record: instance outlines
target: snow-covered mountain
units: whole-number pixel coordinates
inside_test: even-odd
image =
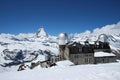
[[[57,55],[58,53],[58,47],[57,36],[52,36],[45,32],[44,28],[39,28],[37,32],[33,33],[21,33],[17,35],[10,34],[6,34],[2,33],[0,35],[0,72],[9,71],[12,69],[17,70],[15,69],[14,68],[15,66],[21,64],[19,63],[27,62],[31,62],[36,60],[36,55],[38,55],[37,60],[43,61],[45,59],[44,55],[48,54],[48,53]],[[120,53],[120,22],[116,23],[118,24],[107,25],[101,28],[94,29],[92,32],[88,30],[82,33],[77,33],[68,35],[70,36],[70,41],[78,41],[83,42],[87,40],[91,42],[95,41],[97,40],[99,35],[102,34],[106,34],[108,36],[108,40],[110,44],[111,47],[115,53]],[[13,68],[8,68],[9,66]]]
[[[48,35],[44,30],[44,28],[40,28],[36,34],[36,37],[47,37]]]
[[[74,41],[84,41],[88,40],[88,41],[92,42],[97,40],[99,35],[102,34],[106,34],[108,37],[108,39],[107,39],[111,46],[113,47],[120,48],[120,22],[116,23],[118,24],[113,24],[104,26],[101,28],[97,28],[92,31],[90,31],[88,30],[82,33],[71,34],[71,40]]]
[[[48,35],[44,30],[45,29],[41,28],[35,33],[30,33],[24,34],[26,33],[21,33],[17,35],[9,34],[3,34],[5,33],[0,34],[0,67],[4,67],[5,68],[0,68],[0,72],[2,72],[7,71],[7,67],[12,66],[18,65],[22,63],[34,61],[34,60],[36,56],[37,55],[38,55],[37,59],[43,61],[45,57],[44,55],[49,54],[47,53],[54,54],[58,54],[58,50],[57,37]]]

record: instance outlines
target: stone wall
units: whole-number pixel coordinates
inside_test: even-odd
[[[73,62],[73,63],[77,65],[78,64],[93,64],[94,62],[94,53],[79,53],[77,54],[70,54],[70,59],[69,60]]]
[[[95,64],[100,63],[105,63],[116,62],[116,56],[107,56],[105,57],[95,57]]]

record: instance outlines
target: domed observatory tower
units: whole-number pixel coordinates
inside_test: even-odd
[[[108,42],[107,39],[108,38],[106,34],[101,34],[100,36],[99,34],[98,41],[105,43],[103,42]]]
[[[103,51],[110,52],[110,48],[107,35],[105,34],[101,34],[98,38],[98,40],[97,40],[99,43],[99,49],[100,47]]]
[[[68,41],[68,37],[67,33],[60,33],[58,37],[59,50],[59,52],[61,60],[67,59],[65,57],[65,48],[66,44]]]

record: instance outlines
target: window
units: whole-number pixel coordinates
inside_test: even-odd
[[[105,59],[103,58],[102,60],[104,64],[105,60]]]
[[[79,48],[79,52],[82,52],[82,48]]]
[[[89,54],[85,54],[86,58]]]
[[[88,63],[89,59],[88,61],[88,58],[85,58],[85,63]]]
[[[91,63],[92,62],[92,58],[85,58],[85,63]]]
[[[80,53],[78,56],[81,57]]]
[[[89,56],[92,56],[92,54],[89,54]]]
[[[80,56],[76,55],[75,54],[74,58],[78,58]]]
[[[89,58],[89,63],[93,62],[92,61],[92,58]]]

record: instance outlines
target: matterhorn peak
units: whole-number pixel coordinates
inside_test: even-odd
[[[39,28],[36,34],[37,37],[47,37],[48,36],[43,27],[41,28]]]

